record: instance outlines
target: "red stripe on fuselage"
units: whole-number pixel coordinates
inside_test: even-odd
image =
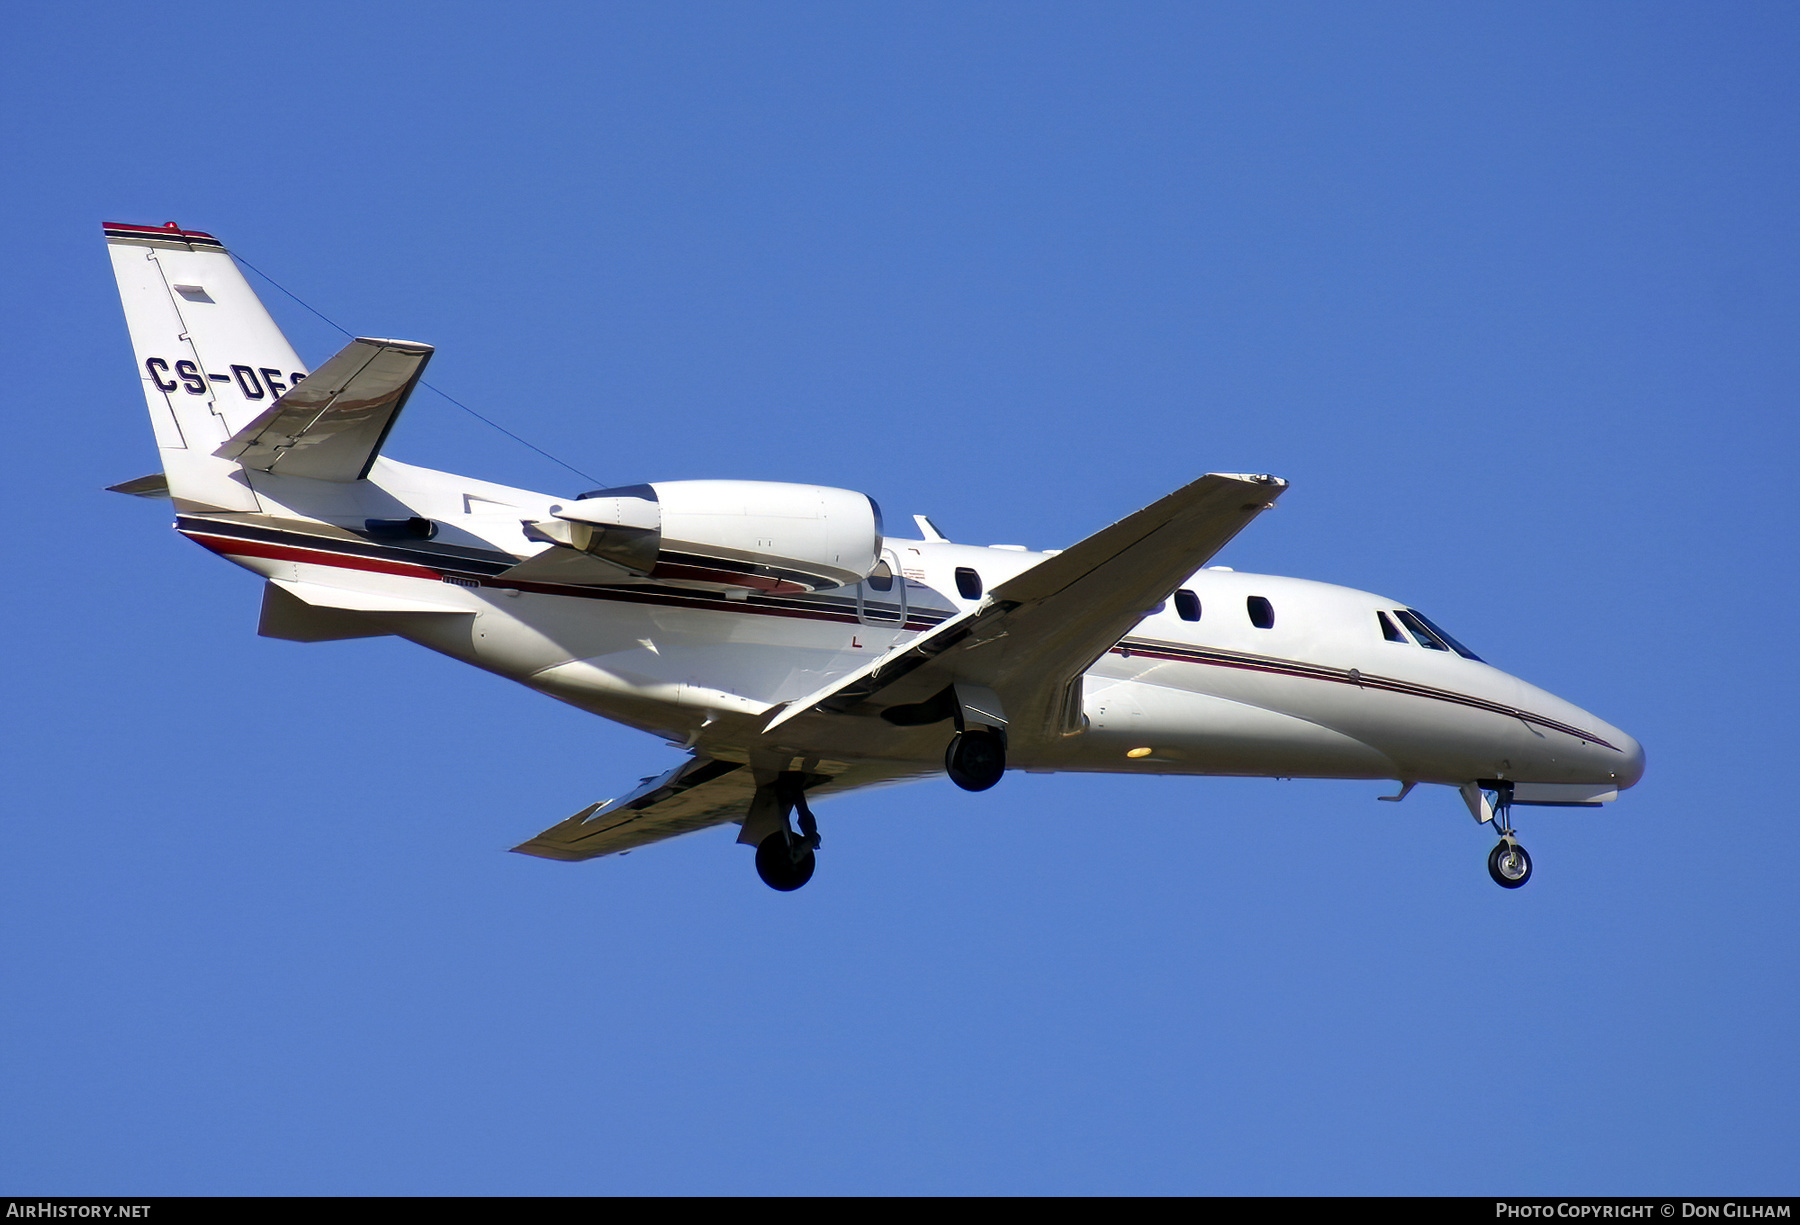
[[[743,602],[667,592],[612,588],[604,590],[516,581],[502,582],[489,577],[450,571],[458,581],[486,588],[518,590],[538,594],[695,608],[699,610],[826,621],[852,625],[863,625],[854,613],[764,607]],[[446,572],[416,565],[335,552],[211,534],[188,529],[177,529],[191,539],[219,555],[268,558],[440,581],[446,577]],[[922,631],[935,627],[935,623],[909,622],[905,628]]]
[[[1135,644],[1127,640],[1109,651],[1127,658],[1137,656],[1168,661],[1265,673],[1353,686],[1455,704],[1545,727],[1618,752],[1618,747],[1590,732],[1543,716],[1486,699],[1387,677],[1360,674],[1353,676],[1348,672],[1326,666],[1264,658],[1221,658],[1210,654],[1204,658]]]
[[[179,529],[188,537],[211,551],[224,556],[247,556],[300,562],[441,581],[443,574],[439,571],[419,566],[385,560],[262,542]]]
[[[1184,647],[1158,649],[1124,641],[1109,650],[1127,658],[1135,655],[1168,661],[1259,672],[1386,690],[1408,696],[1449,702],[1523,720],[1610,748],[1617,747],[1588,731],[1486,699],[1378,676],[1353,676],[1327,666],[1265,658],[1192,657]],[[457,580],[487,588],[513,589],[539,594],[685,607],[698,610],[825,621],[861,626],[856,614],[767,607],[747,603],[645,590],[612,588],[603,590],[524,582],[501,582],[485,576],[454,572]],[[285,560],[437,581],[445,579],[446,572],[418,565],[306,547],[291,546],[178,528],[183,534],[216,554]],[[910,622],[904,628],[923,631],[936,625]]]

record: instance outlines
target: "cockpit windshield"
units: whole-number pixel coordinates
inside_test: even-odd
[[[1481,658],[1443,630],[1423,614],[1415,610],[1396,610],[1396,615],[1422,646],[1432,649],[1449,650],[1467,659],[1482,662]]]

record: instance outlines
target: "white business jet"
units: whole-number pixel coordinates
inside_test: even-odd
[[[919,540],[886,536],[878,506],[862,493],[808,485],[719,480],[655,482],[558,497],[402,464],[380,450],[434,350],[420,342],[359,338],[309,373],[218,239],[167,226],[104,226],[163,469],[113,489],[172,500],[179,533],[265,579],[260,634],[304,642],[395,635],[682,746],[691,756],[622,797],[589,806],[513,849],[554,860],[588,860],[726,822],[738,823],[764,882],[786,892],[811,878],[820,837],[809,799],[946,772],[959,787],[981,792],[1018,770],[1397,780],[1400,800],[1422,782],[1457,787],[1474,818],[1498,831],[1488,870],[1507,889],[1525,884],[1532,866],[1510,823],[1515,805],[1600,805],[1641,778],[1645,755],[1631,736],[1557,697],[1490,666],[1420,611],[1378,595],[1310,581],[1202,567],[1287,487],[1272,475],[1209,474],[1060,552],[952,544],[922,515]]]

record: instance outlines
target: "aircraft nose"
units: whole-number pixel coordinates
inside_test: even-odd
[[[1643,748],[1638,740],[1620,731],[1615,742],[1620,749],[1621,759],[1616,761],[1613,768],[1619,788],[1623,790],[1636,784],[1643,777],[1646,762]]]

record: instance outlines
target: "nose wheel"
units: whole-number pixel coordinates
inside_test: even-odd
[[[1520,888],[1531,878],[1532,864],[1529,855],[1518,842],[1510,818],[1512,805],[1513,785],[1506,781],[1495,781],[1494,786],[1493,819],[1501,838],[1488,855],[1488,870],[1492,879],[1503,888],[1512,889]]]
[[[1493,880],[1503,888],[1514,889],[1521,887],[1531,878],[1532,864],[1529,855],[1508,833],[1492,850],[1488,857],[1488,870]]]

